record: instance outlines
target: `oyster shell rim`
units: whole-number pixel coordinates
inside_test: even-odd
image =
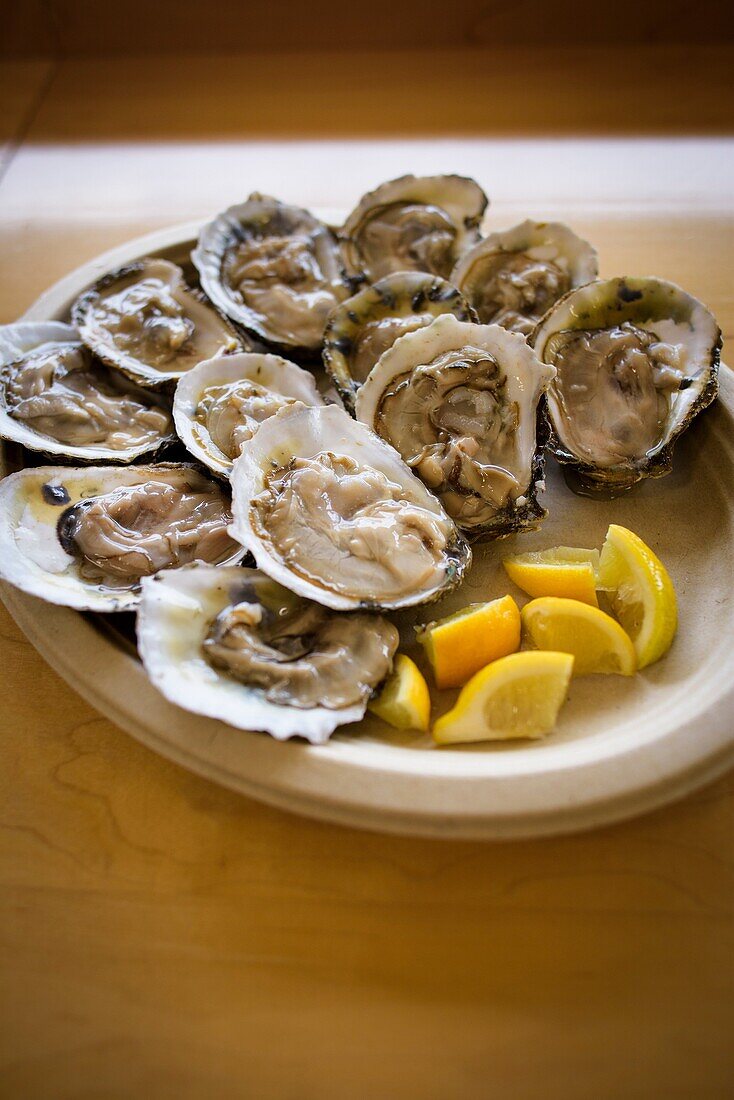
[[[50,345],[87,347],[83,343],[75,326],[61,322],[27,322],[20,320],[0,327],[0,339],[6,330],[28,325],[39,330],[47,326],[63,326],[76,336],[67,340],[48,340],[26,350],[19,358],[3,362],[3,353],[0,348],[0,438],[19,444],[28,450],[51,458],[70,458],[81,464],[91,464],[102,461],[121,466],[128,465],[147,454],[152,461],[155,456],[179,441],[172,418],[172,431],[158,439],[131,448],[114,450],[102,447],[75,447],[44,436],[11,416],[5,404],[5,374],[27,357]],[[128,385],[149,397],[155,398],[154,403],[172,413],[157,392],[148,387],[143,387],[135,380],[127,378]],[[99,359],[103,368],[114,375],[114,369]]]
[[[208,369],[214,370],[214,365],[219,365],[224,369],[240,365],[237,361],[245,357],[273,360],[278,360],[278,366],[288,367],[287,375],[293,376],[293,368],[312,383],[313,395],[319,398],[317,405],[327,404],[323,395],[319,391],[313,374],[292,361],[288,360],[274,352],[262,352],[246,351],[202,361],[181,377],[174,393],[172,413],[177,436],[181,443],[197,462],[207,467],[215,476],[229,481],[230,473],[235,460],[220,461],[216,455],[210,455],[205,446],[195,438],[192,427],[193,419],[184,403],[192,401],[193,395],[188,392]],[[243,380],[247,380],[247,375],[238,375]],[[281,396],[292,396],[283,392]],[[236,377],[229,381],[237,381]]]
[[[481,238],[481,225],[491,201],[480,184],[472,177],[449,173],[426,176],[417,176],[410,172],[391,180],[384,181],[362,195],[338,231],[338,236],[346,270],[349,276],[360,281],[372,282],[360,262],[353,262],[350,254],[355,232],[359,227],[367,212],[378,205],[374,199],[382,191],[397,187],[399,191],[413,183],[430,184],[448,180],[465,186],[467,193],[474,188],[475,198],[479,198],[479,206],[476,211],[464,216],[459,225],[453,216],[451,220],[457,230],[468,236],[473,237],[473,242],[462,249],[457,261],[463,253]],[[450,281],[450,274],[444,277]],[[449,213],[442,205],[441,209]],[[406,195],[401,197],[410,198]]]
[[[723,336],[715,317],[706,305],[675,282],[656,276],[633,276],[623,275],[594,280],[572,289],[555,302],[540,320],[527,340],[534,348],[555,312],[567,307],[570,299],[596,285],[608,287],[638,283],[653,283],[670,288],[692,305],[699,307],[711,318],[716,336],[711,348],[709,363],[701,367],[701,373],[707,373],[706,381],[684,418],[674,431],[638,460],[605,467],[600,467],[580,459],[566,447],[554,423],[550,404],[546,394],[544,400],[548,429],[547,448],[559,464],[567,468],[581,495],[614,497],[629,491],[638,483],[649,478],[664,477],[672,472],[675,444],[697,416],[717,400],[719,391],[719,374]],[[537,353],[542,362],[546,343]]]
[[[244,445],[232,471],[232,523],[229,529],[231,536],[253,555],[258,568],[283,586],[324,606],[341,611],[356,610],[383,613],[434,602],[460,584],[471,565],[472,554],[468,543],[437,499],[405,464],[397,451],[363,424],[353,418],[344,410],[333,405],[312,407],[301,405],[283,409],[263,423],[272,432],[290,418],[315,415],[338,420],[345,417],[351,432],[362,436],[364,442],[356,446],[379,447],[392,468],[400,468],[401,483],[418,487],[418,496],[430,503],[432,511],[449,519],[453,533],[444,551],[446,563],[443,581],[427,591],[409,594],[406,598],[387,603],[347,596],[327,589],[293,572],[280,558],[268,548],[251,522],[250,509],[253,498],[262,490],[262,469],[250,452],[263,441],[262,428]],[[247,499],[241,508],[241,496]],[[319,450],[328,449],[325,443]]]
[[[163,371],[150,367],[133,357],[120,352],[118,358],[105,352],[85,339],[83,331],[84,324],[82,315],[83,311],[93,306],[101,291],[105,290],[117,280],[142,271],[148,262],[163,261],[178,269],[183,290],[198,306],[206,308],[229,334],[236,344],[230,351],[223,351],[221,355],[234,354],[248,350],[249,338],[243,335],[202,290],[192,286],[187,282],[182,266],[161,256],[145,255],[118,268],[106,272],[73,301],[68,310],[72,325],[78,328],[82,342],[109,368],[119,371],[142,387],[157,390],[166,390],[177,383],[188,372]],[[131,362],[139,363],[138,367],[129,366]]]
[[[498,511],[489,524],[466,527],[455,521],[464,538],[471,543],[479,541],[492,541],[526,531],[536,530],[548,513],[538,500],[538,492],[544,487],[545,451],[548,435],[548,426],[543,407],[544,391],[553,379],[548,377],[541,387],[535,414],[535,445],[530,463],[530,480],[523,494],[525,502],[517,508],[510,506]],[[403,371],[397,368],[391,374],[385,369],[392,358],[398,359],[401,343],[424,333],[433,326],[455,327],[450,319],[452,315],[439,315],[430,325],[398,338],[374,366],[358,395],[356,405],[356,417],[372,431],[380,395],[386,385]],[[500,326],[477,324],[477,328],[492,329],[502,334],[501,341],[515,346],[524,355],[529,347],[524,337]],[[378,380],[382,382],[385,375],[383,389],[378,392]],[[473,322],[457,322],[467,328]]]
[[[286,202],[260,192],[254,191],[242,202],[233,204],[200,225],[197,239],[190,255],[207,298],[220,313],[266,345],[267,350],[287,358],[287,354],[319,360],[323,339],[313,346],[284,339],[258,320],[258,315],[243,302],[239,303],[226,291],[222,276],[223,257],[228,246],[225,234],[226,228],[236,235],[236,227],[241,228],[240,212],[252,203],[269,202],[307,216],[314,223],[312,229],[323,228],[333,240],[336,263],[342,278],[347,298],[355,282],[346,272],[337,234],[333,227],[313,213],[310,209]],[[221,251],[217,252],[214,246],[221,242]]]
[[[362,285],[348,298],[332,310],[326,324],[322,349],[322,357],[325,370],[333,382],[348,411],[353,414],[357,395],[364,383],[358,383],[352,376],[348,368],[347,356],[337,347],[339,340],[329,340],[336,325],[351,302],[362,297],[366,300],[371,293],[376,293],[379,299],[386,289],[384,284],[413,276],[416,282],[425,280],[434,286],[439,283],[444,284],[454,292],[452,297],[457,299],[456,306],[468,313],[465,318],[458,315],[454,309],[443,310],[433,316],[439,316],[449,312],[460,320],[477,321],[476,313],[466,297],[456,285],[449,280],[427,272],[415,271],[406,271],[393,273],[375,282]],[[340,373],[338,366],[342,362],[345,370]],[[409,315],[394,314],[397,317]],[[367,322],[361,320],[362,326]]]
[[[123,485],[126,478],[132,478],[127,484],[136,484],[134,474],[155,469],[170,472],[179,469],[189,469],[199,474],[215,485],[221,485],[195,462],[164,462],[138,465],[116,466],[92,466],[72,467],[36,466],[26,467],[9,474],[0,481],[0,578],[22,592],[42,599],[57,606],[67,607],[75,611],[118,612],[134,610],[139,602],[141,593],[133,587],[106,591],[91,582],[85,582],[74,576],[67,578],[72,581],[65,598],[57,598],[63,594],[63,586],[55,587],[45,580],[49,573],[33,561],[33,570],[28,569],[28,557],[18,549],[15,532],[20,516],[13,508],[15,487],[25,480],[54,470],[73,481],[97,475],[111,475]],[[246,555],[244,550],[235,550],[233,554],[220,564],[227,565],[240,561]],[[59,518],[69,504],[59,505]]]

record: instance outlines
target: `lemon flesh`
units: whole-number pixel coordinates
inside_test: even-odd
[[[598,550],[563,546],[559,546],[540,551],[531,551],[504,559],[503,564],[508,578],[531,597],[554,596],[576,599],[593,606],[598,606],[596,591],[600,556]]]
[[[599,609],[575,600],[555,597],[542,597],[528,603],[521,611],[522,623],[527,639],[537,650],[551,650],[574,654],[574,675],[603,674],[633,675],[637,667],[635,648],[629,636],[615,619]]]
[[[557,652],[523,652],[509,655],[492,663],[475,675],[462,690],[453,709],[438,719],[433,728],[434,740],[440,744],[541,737],[553,729],[560,709],[566,697],[575,658],[568,654]]]
[[[599,573],[601,584],[608,590],[612,610],[632,639],[637,655],[638,668],[642,668],[656,661],[669,650],[677,629],[677,603],[675,591],[669,575],[662,563],[641,538],[626,528],[613,524],[609,527],[601,555]]]
[[[424,648],[428,659],[432,666],[437,686],[441,689],[462,686],[480,669],[496,659],[514,652],[519,648],[521,630],[520,611],[510,595],[486,603],[472,605],[446,618],[417,628],[417,639]]]
[[[398,654],[395,659],[392,672],[388,677],[378,697],[368,703],[368,709],[393,727],[400,729],[428,730],[430,719],[430,696],[426,682],[420,671],[412,660],[404,654]]]

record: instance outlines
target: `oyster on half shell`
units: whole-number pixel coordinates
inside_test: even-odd
[[[57,322],[20,322],[0,327],[0,436],[47,455],[61,455],[83,462],[129,463],[144,454],[156,451],[175,439],[170,407],[164,398],[131,382],[120,373],[107,369],[80,341],[78,331],[71,326]]]
[[[597,254],[589,243],[576,235],[568,226],[555,222],[541,223],[528,220],[510,229],[490,234],[462,257],[451,274],[451,280],[464,294],[477,313],[480,323],[493,323],[528,336],[544,313],[571,288],[587,283],[598,276]]]
[[[680,435],[716,397],[721,334],[713,316],[704,305],[673,283],[650,277],[622,277],[593,282],[566,295],[544,316],[531,340],[540,358],[557,369],[547,394],[551,432],[550,449],[567,470],[571,487],[587,495],[615,495],[627,490],[642,478],[663,476],[671,471],[674,443]]]
[[[253,193],[246,202],[230,208],[202,228],[192,259],[199,272],[202,286],[212,301],[229,317],[262,339],[279,347],[311,353],[320,348],[327,317],[334,307],[351,293],[351,285],[345,278],[337,242],[331,230],[306,210],[283,203],[271,197]]]
[[[229,323],[197,292],[186,285],[181,269],[168,261],[158,258],[146,258],[106,275],[76,300],[71,309],[72,320],[79,330],[83,342],[103,361],[144,386],[157,387],[176,380],[201,361],[243,349],[245,344]]]
[[[537,435],[539,401],[556,371],[540,362],[523,337],[499,327],[460,322],[451,315],[438,317],[429,325],[398,339],[376,364],[356,398],[356,417],[398,450],[406,462],[440,500],[456,524],[470,536],[497,537],[536,526],[545,513],[536,499],[543,473],[542,444]]]
[[[203,362],[189,372],[178,384],[174,398],[173,413],[179,436],[189,451],[218,475],[228,476],[242,444],[252,436],[262,422],[283,408],[299,401],[307,405],[322,405],[326,403],[318,389],[313,374],[274,354],[243,353]]]
[[[259,569],[298,594],[338,610],[396,608],[423,603],[439,597],[459,582],[472,557],[440,503],[402,461],[396,451],[336,406],[313,408],[298,405],[285,409],[263,423],[251,440],[244,444],[232,470],[233,512],[231,535],[254,554]]]
[[[429,324],[437,316],[450,312],[461,321],[476,320],[475,314],[456,287],[440,277],[417,271],[404,271],[390,275],[370,286],[365,287],[337,307],[330,316],[324,336],[323,358],[325,367],[347,405],[352,409],[356,394],[380,356],[400,336]]]
[[[334,612],[292,593],[258,570],[236,567],[226,568],[197,563],[144,579],[137,626],[139,652],[152,682],[170,701],[183,708],[228,722],[237,728],[267,731],[280,741],[298,734],[315,743],[323,743],[337,726],[362,719],[369,696],[390,671],[399,639],[397,629],[382,616],[360,612]]]
[[[422,271],[448,279],[458,259],[479,240],[481,221],[488,203],[487,195],[473,179],[454,175],[420,177],[408,175],[385,183],[364,195],[347,219],[339,234],[348,272],[352,275],[374,282],[398,271]]]
[[[242,559],[243,551],[226,533],[231,517],[229,495],[223,487],[189,464],[161,463],[147,466],[113,467],[28,467],[5,478],[0,484],[0,576],[22,590],[53,603],[84,610],[119,611],[131,609],[138,603],[141,579],[163,569],[185,564],[195,559],[228,564]]]

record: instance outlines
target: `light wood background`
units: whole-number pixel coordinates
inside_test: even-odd
[[[475,1097],[520,1100],[724,1100],[734,1092],[731,1034],[734,981],[734,782],[726,778],[676,806],[621,826],[566,839],[497,845],[416,841],[363,834],[290,817],[216,788],[155,757],[94,712],[51,672],[0,609],[0,1095],[15,1099],[265,1097],[299,1099]],[[734,335],[734,242],[731,50],[661,45],[638,51],[537,51],[290,57],[60,59],[5,62],[0,79],[0,320],[12,320],[55,278],[109,246],[169,222],[205,216],[256,187],[302,203],[347,207],[370,185],[407,170],[475,173],[491,194],[497,227],[529,214],[567,217],[600,248],[603,273],[649,272],[675,279],[711,304],[728,338]]]

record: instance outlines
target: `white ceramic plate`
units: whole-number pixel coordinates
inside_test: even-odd
[[[478,549],[472,571],[461,589],[427,612],[417,608],[400,616],[404,643],[415,653],[412,624],[509,591],[523,599],[507,580],[499,562],[508,553],[562,543],[600,547],[610,521],[635,529],[659,554],[671,572],[681,604],[679,634],[668,657],[633,678],[595,677],[575,680],[556,732],[540,743],[436,748],[427,736],[397,734],[372,717],[338,734],[325,746],[315,747],[296,741],[277,743],[264,734],[239,732],[217,721],[196,717],[167,703],[149,683],[134,655],[100,619],[49,605],[4,585],[0,591],[10,611],[45,659],[92,705],[145,744],[196,773],[284,809],[355,826],[426,836],[476,838],[524,837],[572,831],[624,818],[670,801],[722,773],[734,760],[734,621],[731,604],[734,509],[734,382],[723,367],[721,400],[679,442],[671,476],[642,484],[626,497],[609,503],[574,497],[551,461],[544,503],[550,512],[540,531]],[[198,229],[188,224],[136,240],[73,272],[43,295],[26,315],[28,319],[65,319],[70,301],[102,272],[154,251],[182,261]],[[436,710],[448,708],[455,692],[435,694]]]

